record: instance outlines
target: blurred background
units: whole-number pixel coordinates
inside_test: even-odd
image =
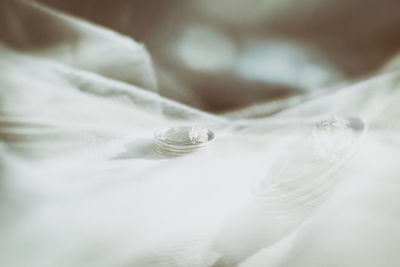
[[[252,0],[116,0],[110,1],[88,0],[41,0],[41,2],[65,12],[123,33],[144,44],[149,51],[156,69],[160,94],[186,104],[215,113],[227,112],[249,106],[339,86],[380,72],[387,63],[394,59],[400,47],[400,1],[396,0]]]

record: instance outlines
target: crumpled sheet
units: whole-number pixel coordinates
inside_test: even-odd
[[[156,76],[149,54],[144,46],[109,30],[69,16],[33,2],[7,1],[1,3],[0,86],[0,208],[0,265],[10,267],[89,266],[297,266],[352,266],[399,266],[400,223],[400,192],[399,169],[400,147],[399,129],[400,72],[395,66],[363,81],[307,95],[300,101],[290,98],[257,105],[231,113],[216,115],[168,99],[159,94]],[[325,198],[315,206],[307,208],[305,213],[286,213],[283,206],[273,207],[282,214],[276,217],[263,202],[257,201],[251,188],[256,180],[268,175],[272,165],[292,157],[301,158],[310,152],[305,148],[315,124],[332,116],[357,117],[363,120],[368,130],[353,159],[334,174]],[[215,132],[217,141],[203,151],[179,158],[157,155],[152,148],[153,133],[164,126],[205,124]],[[312,173],[316,165],[303,163],[301,171]],[[305,201],[312,201],[314,195],[305,195]],[[291,169],[290,161],[285,167]]]

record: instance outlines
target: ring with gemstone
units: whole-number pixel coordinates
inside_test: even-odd
[[[211,143],[214,139],[214,133],[205,126],[181,126],[179,127],[167,128],[156,132],[154,135],[155,140],[154,147],[156,151],[163,154],[178,155],[178,156],[192,152],[204,147]]]

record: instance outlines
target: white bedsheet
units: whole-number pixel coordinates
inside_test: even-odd
[[[249,119],[240,112],[234,116],[214,115],[167,99],[157,93],[157,83],[150,57],[144,46],[116,33],[30,2],[5,2],[1,4],[0,83],[0,265],[6,267],[173,266],[236,266],[317,267],[326,266],[355,267],[400,266],[400,182],[399,178],[400,134],[400,72],[395,68],[360,82],[326,91],[304,102],[288,106],[284,100],[252,107],[252,110],[284,109],[272,115]],[[333,183],[323,201],[303,214],[285,214],[275,217],[263,203],[257,201],[251,189],[257,179],[267,176],[273,164],[291,157],[301,158],[310,151],[304,151],[315,124],[334,115],[361,118],[369,130],[353,159],[334,174]],[[215,132],[217,141],[203,151],[179,158],[158,155],[152,149],[153,133],[164,126],[205,124]],[[316,167],[312,164],[303,164],[306,173]],[[304,197],[311,201],[314,196],[310,194]]]

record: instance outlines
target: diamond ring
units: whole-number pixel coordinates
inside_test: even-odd
[[[164,129],[156,132],[154,136],[155,140],[154,147],[156,151],[162,154],[168,154],[177,156],[186,154],[194,151],[204,147],[209,144],[214,140],[214,133],[206,127],[202,126],[182,126],[180,127],[176,127]]]

